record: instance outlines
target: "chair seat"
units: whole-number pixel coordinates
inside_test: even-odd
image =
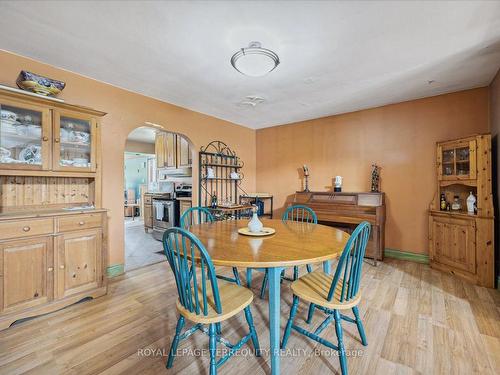
[[[200,285],[199,292],[200,307],[201,311],[198,316],[195,312],[191,312],[182,306],[179,300],[177,300],[177,309],[181,315],[192,322],[205,324],[216,323],[223,321],[235,315],[241,311],[251,303],[253,299],[253,293],[247,288],[232,283],[219,280],[218,282],[220,301],[221,301],[222,313],[220,314],[214,309],[215,305],[211,288],[207,288],[207,306],[208,314],[204,316],[202,311],[203,307],[203,295]]]
[[[361,296],[359,292],[356,297],[347,301],[341,302],[340,299],[342,284],[342,279],[339,280],[333,297],[331,301],[326,300],[332,283],[333,276],[318,270],[307,274],[292,283],[291,287],[293,294],[302,299],[327,308],[336,310],[349,309],[355,306],[359,303]]]

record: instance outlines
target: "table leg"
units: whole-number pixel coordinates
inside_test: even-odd
[[[332,273],[331,272],[331,266],[330,261],[327,261],[323,262],[323,271],[328,274]]]
[[[281,336],[280,323],[280,297],[281,275],[282,267],[274,267],[268,269],[269,285],[269,310],[270,332],[270,344],[271,366],[271,371],[272,375],[276,375],[280,374],[280,340]]]

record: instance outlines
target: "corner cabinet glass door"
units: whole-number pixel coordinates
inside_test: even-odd
[[[89,116],[59,111],[54,111],[53,148],[53,170],[59,170],[81,172],[94,172],[96,169],[96,133],[97,123],[95,119]]]
[[[449,144],[438,146],[438,160],[439,166],[438,172],[440,180],[468,180],[476,178],[476,140],[472,140],[469,142],[456,142]]]
[[[30,105],[19,102],[0,99],[0,169],[16,169],[39,170],[46,170],[50,169],[50,113],[49,109]]]

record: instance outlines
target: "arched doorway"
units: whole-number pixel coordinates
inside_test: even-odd
[[[193,156],[193,148],[191,142],[186,136],[172,132],[156,126],[146,125],[137,128],[130,132],[127,138],[124,155],[124,249],[125,271],[145,266],[165,260],[161,240],[164,230],[171,226],[177,226],[182,210],[192,205],[190,193],[193,182],[192,164]]]

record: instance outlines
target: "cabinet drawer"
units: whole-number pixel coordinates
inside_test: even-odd
[[[20,220],[0,222],[0,240],[23,237],[33,236],[37,235],[50,234],[54,232],[53,220],[51,217],[46,219],[40,219]]]
[[[150,195],[144,195],[144,204],[152,204],[152,196]]]
[[[102,226],[102,215],[97,213],[93,214],[86,214],[75,216],[62,217],[58,219],[57,231],[60,232],[70,231],[82,229],[97,228]]]

